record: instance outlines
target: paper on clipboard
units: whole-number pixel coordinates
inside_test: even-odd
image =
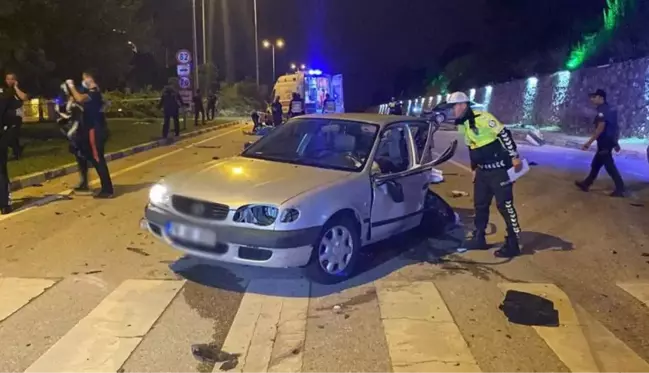
[[[514,182],[524,175],[529,172],[530,168],[528,161],[526,159],[522,159],[521,161],[522,167],[520,171],[516,172],[514,167],[511,168],[507,170],[508,176],[509,176],[509,180],[512,184]]]

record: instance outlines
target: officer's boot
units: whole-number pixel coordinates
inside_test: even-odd
[[[509,234],[506,238],[503,246],[499,249],[495,251],[494,256],[501,258],[512,258],[520,255],[521,253],[517,234]]]
[[[470,250],[487,250],[490,248],[486,240],[486,235],[484,231],[477,230],[473,232],[472,237],[464,241],[463,248]]]

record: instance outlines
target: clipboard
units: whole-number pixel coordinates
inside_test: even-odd
[[[521,161],[522,167],[520,171],[516,172],[514,167],[511,168],[507,170],[507,171],[509,178],[509,183],[513,183],[521,177],[528,173],[530,169],[529,163],[526,159],[522,159]]]

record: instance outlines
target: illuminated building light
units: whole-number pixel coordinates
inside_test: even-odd
[[[534,110],[537,93],[538,78],[534,77],[530,77],[526,83],[526,87],[523,98],[523,113],[522,124],[532,124],[532,115]]]
[[[469,99],[472,101],[476,100],[475,99],[476,91],[477,90],[472,88],[471,90],[470,88],[469,95]]]
[[[646,111],[645,117],[646,119],[642,125],[637,128],[637,135],[646,138],[649,134],[649,129],[646,124],[649,123],[649,66],[645,72],[644,93],[644,97],[646,105],[645,106],[645,113]]]
[[[559,113],[567,97],[567,93],[570,85],[571,77],[571,71],[562,71],[555,74],[556,78],[556,82],[554,86],[553,96],[552,103],[552,111],[553,115],[552,119],[554,123],[559,123],[561,119],[559,117]]]
[[[308,73],[310,75],[322,75],[322,71],[320,70],[309,70]]]
[[[410,115],[412,106],[412,100],[408,100],[408,103],[406,113],[408,115]]]
[[[488,109],[489,111],[489,106],[490,106],[493,89],[494,88],[490,85],[485,87],[484,105],[487,111]]]
[[[436,104],[438,104],[442,101],[442,97],[439,93],[436,98]]]

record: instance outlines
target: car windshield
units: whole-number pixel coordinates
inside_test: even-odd
[[[371,152],[378,130],[378,125],[353,121],[310,118],[302,118],[293,120],[281,126],[251,146],[243,152],[242,156],[252,158],[323,168],[358,172],[363,169]]]

